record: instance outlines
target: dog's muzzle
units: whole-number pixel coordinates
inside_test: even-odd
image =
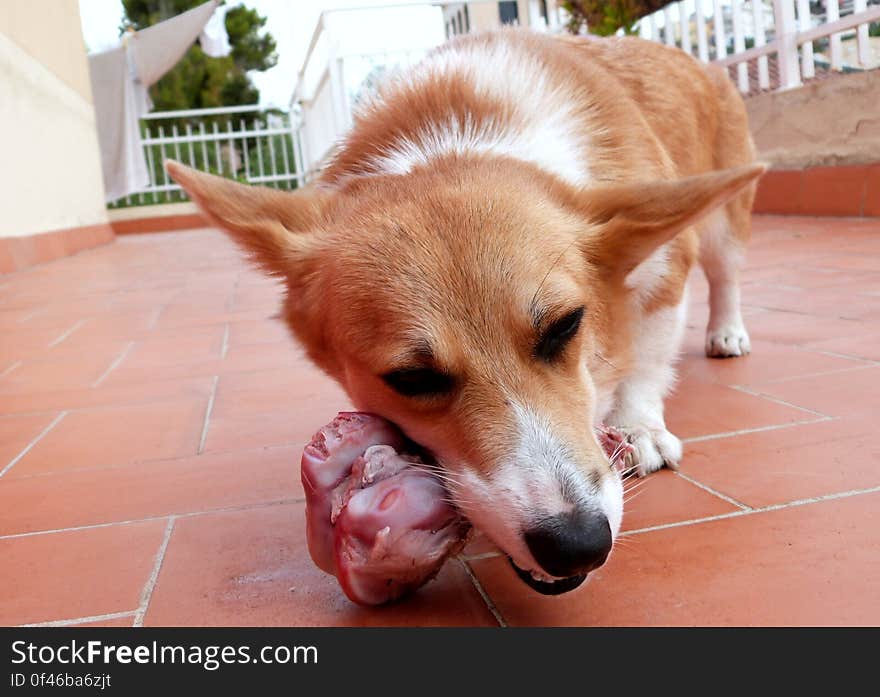
[[[613,540],[608,519],[603,513],[583,508],[576,508],[565,513],[545,518],[523,532],[523,537],[532,556],[544,572],[558,580],[550,581],[537,580],[531,573],[513,565],[519,577],[532,588],[541,593],[550,595],[564,593],[578,587],[586,578],[589,572],[601,566],[606,560],[612,548]]]
[[[531,588],[536,591],[544,595],[557,595],[565,593],[575,589],[581,585],[587,577],[586,573],[581,574],[553,581],[542,581],[534,578],[531,573],[522,569],[516,565],[510,557],[507,558],[519,578]]]

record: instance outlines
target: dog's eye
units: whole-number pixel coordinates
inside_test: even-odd
[[[453,389],[454,381],[452,377],[442,372],[427,368],[407,368],[383,374],[382,378],[388,386],[400,394],[407,397],[429,397],[447,394]]]
[[[534,352],[535,357],[550,364],[558,358],[566,346],[574,337],[577,333],[581,323],[585,308],[580,307],[556,320],[545,329],[535,347]]]

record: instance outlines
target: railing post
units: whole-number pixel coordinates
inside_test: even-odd
[[[331,37],[328,59],[328,66],[330,85],[330,91],[333,108],[336,136],[339,137],[349,127],[350,115],[346,111],[345,87],[342,74],[342,60],[338,57],[337,44]]]
[[[709,63],[709,55],[705,17],[702,4],[702,0],[695,0],[695,16],[698,50],[698,55],[701,61]]]
[[[780,90],[795,88],[801,85],[798,56],[797,27],[794,9],[794,0],[773,0],[776,34],[779,44],[778,62],[780,79]]]
[[[869,25],[866,23],[857,27],[857,43],[858,59],[862,68],[866,69],[871,60],[871,51],[869,43]],[[866,0],[854,0],[853,5],[853,12],[856,13],[864,12],[867,8],[867,4]]]
[[[715,59],[719,60],[727,56],[726,38],[723,11],[721,0],[713,0],[714,10],[713,15],[715,53]]]
[[[829,36],[830,48],[830,56],[831,66],[833,70],[841,70],[843,64],[841,34],[837,33]],[[840,19],[839,6],[838,0],[826,0],[826,23],[832,23]]]
[[[675,29],[672,14],[672,5],[670,4],[665,6],[663,10],[664,16],[664,34],[665,44],[669,46],[676,46],[675,33]]]
[[[802,77],[809,80],[815,76],[815,66],[813,46],[812,41],[807,41],[801,46],[802,66]],[[797,0],[798,27],[800,31],[805,31],[811,28],[811,18],[809,0]]]
[[[766,40],[764,22],[764,7],[763,0],[752,0],[752,9],[754,28],[754,46],[761,47],[766,45]],[[769,89],[769,70],[768,61],[766,56],[762,56],[758,58],[758,80],[760,89]]]
[[[732,16],[732,24],[734,40],[734,56],[745,51],[744,23],[742,10],[743,0],[732,0],[731,4]],[[741,61],[736,64],[738,87],[743,94],[747,94],[750,90],[750,81],[747,62]]]
[[[686,0],[682,0],[678,5],[679,19],[681,34],[681,46],[682,50],[689,54],[692,53],[692,47],[689,17],[686,5]]]

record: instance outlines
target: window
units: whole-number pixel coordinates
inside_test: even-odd
[[[499,17],[502,24],[517,24],[519,19],[517,2],[514,0],[502,1],[498,3]]]

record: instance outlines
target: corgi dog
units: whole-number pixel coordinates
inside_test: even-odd
[[[457,507],[507,555],[527,585],[545,594],[571,590],[607,559],[619,530],[623,506],[623,483],[593,433],[603,423],[622,431],[632,447],[631,460],[640,475],[679,464],[683,445],[665,426],[664,405],[685,323],[687,275],[698,260],[710,283],[706,354],[729,358],[750,352],[749,337],[741,319],[738,274],[750,234],[750,210],[762,165],[755,162],[744,103],[722,69],[702,64],[678,49],[634,38],[587,39],[507,29],[457,38],[434,50],[417,66],[389,80],[360,111],[316,180],[294,193],[246,186],[168,162],[166,169],[208,216],[267,272],[285,281],[284,319],[313,362],[344,387],[357,409],[386,417],[434,456]]]

